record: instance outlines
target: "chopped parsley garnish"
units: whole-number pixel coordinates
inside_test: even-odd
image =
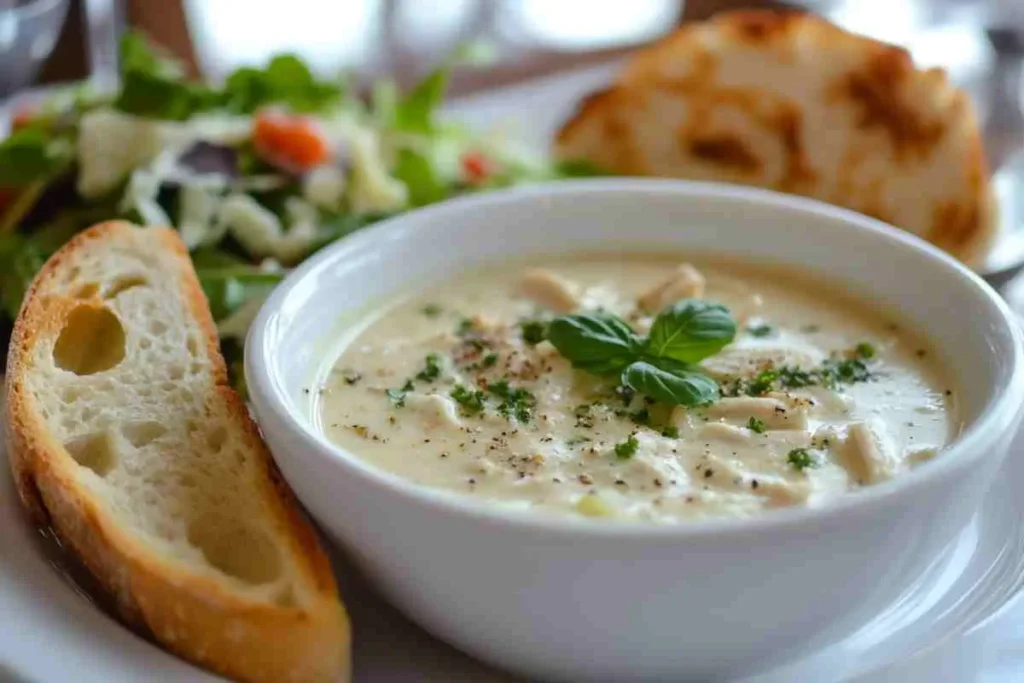
[[[630,418],[636,425],[649,426],[651,421],[651,416],[649,411],[646,407],[629,414]]]
[[[420,310],[424,315],[430,318],[435,318],[440,315],[443,309],[437,304],[431,303],[426,305]]]
[[[566,441],[566,446],[573,447],[577,445],[591,441],[591,437],[581,436],[574,436]]]
[[[772,389],[773,385],[779,378],[779,373],[774,370],[764,370],[759,373],[750,384],[747,393],[752,396],[759,396],[768,392]]]
[[[784,366],[778,369],[779,381],[782,387],[787,388],[801,388],[813,385],[816,381],[813,373],[808,371],[803,370],[795,366]]]
[[[765,323],[758,323],[747,327],[747,332],[752,336],[759,338],[769,337],[775,331],[771,326]]]
[[[387,389],[386,392],[387,397],[393,406],[400,408],[405,407],[406,392],[405,390]]]
[[[481,367],[486,368],[492,367],[497,364],[499,357],[497,353],[491,352],[485,356],[481,362]]]
[[[876,353],[875,347],[869,343],[865,342],[861,342],[855,347],[854,352],[859,358],[869,360],[875,357]]]
[[[663,427],[660,434],[664,437],[674,439],[679,437],[679,428],[673,425]]]
[[[440,354],[431,352],[425,357],[425,368],[416,375],[416,379],[427,382],[431,382],[436,380],[440,377],[441,371],[441,358]]]
[[[450,395],[460,406],[463,412],[468,415],[475,415],[481,413],[484,409],[484,405],[485,395],[482,391],[469,389],[462,385],[457,385],[451,390]]]
[[[547,323],[540,320],[527,320],[520,323],[521,333],[523,341],[528,345],[533,346],[543,341],[547,338]]]
[[[827,360],[818,372],[824,386],[831,388],[840,383],[850,384],[868,381],[873,377],[866,363],[858,358],[840,360],[832,359]]]
[[[630,435],[626,440],[616,444],[614,447],[614,451],[618,459],[625,460],[632,458],[637,452],[639,444],[634,435]]]
[[[501,380],[487,385],[487,391],[504,400],[499,405],[497,409],[500,414],[507,419],[514,417],[518,422],[528,422],[532,416],[532,409],[536,404],[536,397],[526,389],[511,387],[507,380]]]
[[[793,366],[770,367],[761,371],[752,379],[734,378],[723,383],[722,391],[725,395],[734,396],[744,395],[761,396],[773,390],[796,389],[811,386],[823,386],[833,390],[838,384],[852,384],[869,381],[874,378],[874,374],[866,361],[875,355],[875,349],[867,344],[862,344],[846,354],[853,357],[842,358],[837,356],[826,360],[817,368],[806,370]]]
[[[469,334],[475,330],[475,322],[470,318],[462,318],[459,323],[456,329],[456,334],[461,337]]]
[[[790,465],[799,471],[803,471],[808,468],[817,467],[817,461],[806,448],[795,448],[790,450],[787,456],[787,460]]]
[[[748,429],[754,432],[759,434],[763,434],[766,430],[766,425],[764,421],[755,417],[751,416],[748,421],[747,425]]]

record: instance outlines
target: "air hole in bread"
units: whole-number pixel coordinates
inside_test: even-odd
[[[168,367],[169,376],[172,381],[177,381],[182,380],[185,374],[185,370],[181,365],[173,364]]]
[[[122,362],[125,356],[125,334],[122,324],[115,314],[105,307],[82,304],[75,308],[69,313],[53,350],[54,361],[59,368],[80,375],[90,375],[112,369]]]
[[[186,341],[186,346],[189,354],[193,357],[197,357],[200,355],[199,348],[199,344],[195,337],[189,336]]]
[[[169,329],[166,323],[158,318],[154,318],[149,321],[148,329],[150,333],[156,336],[164,334]]]
[[[151,348],[152,344],[151,340],[147,337],[142,337],[139,341],[139,348],[143,350],[147,350]]]
[[[94,282],[89,282],[82,285],[75,294],[75,297],[79,299],[89,299],[95,296],[99,292],[100,288],[99,284]]]
[[[82,394],[78,387],[66,386],[62,388],[60,395],[62,404],[71,405],[81,398]]]
[[[139,422],[134,422],[123,425],[121,429],[122,433],[129,443],[136,448],[141,448],[151,443],[167,433],[167,428],[163,425],[154,421],[141,421]]]
[[[116,446],[109,431],[80,437],[65,444],[66,450],[79,465],[89,469],[101,477],[105,476],[117,463]]]
[[[207,432],[206,437],[207,445],[211,451],[219,452],[225,444],[227,439],[227,430],[222,426],[219,425]]]
[[[137,275],[121,277],[114,281],[107,289],[104,295],[105,298],[112,299],[124,292],[133,288],[148,285],[149,283],[145,277]]]
[[[280,551],[265,531],[251,526],[236,518],[214,514],[209,514],[196,518],[188,527],[188,541],[201,551],[210,565],[227,575],[254,585],[270,583],[280,577],[282,570]]]

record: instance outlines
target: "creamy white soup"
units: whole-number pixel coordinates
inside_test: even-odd
[[[341,352],[318,388],[316,413],[328,438],[365,461],[423,486],[449,490],[501,505],[565,514],[668,522],[701,517],[740,517],[783,506],[815,505],[852,490],[893,478],[932,458],[959,430],[955,392],[930,348],[911,330],[815,280],[796,278],[789,273],[712,261],[640,257],[578,257],[492,268],[464,275],[375,312],[345,333]]]

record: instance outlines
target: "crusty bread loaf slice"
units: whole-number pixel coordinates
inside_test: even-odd
[[[845,31],[814,15],[786,11],[740,10],[721,13],[706,21],[688,23],[665,38],[633,54],[612,86],[586,97],[557,134],[554,152],[564,160],[586,160],[617,174],[656,176],[746,184],[811,197],[869,215],[926,239],[974,267],[984,262],[998,228],[998,211],[983,152],[980,129],[967,93],[953,86],[942,70],[918,68],[906,50]]]
[[[29,291],[15,325],[8,358],[6,428],[10,459],[22,501],[41,523],[49,523],[113,596],[124,616],[177,654],[234,679],[248,681],[336,681],[348,679],[350,633],[329,563],[313,531],[299,511],[238,395],[229,387],[212,317],[183,243],[173,231],[109,221],[82,232],[49,260]]]

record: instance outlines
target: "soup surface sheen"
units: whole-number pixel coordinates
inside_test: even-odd
[[[326,436],[363,460],[419,484],[473,496],[494,504],[567,514],[669,522],[700,517],[743,517],[777,506],[814,505],[857,488],[895,477],[931,457],[958,432],[954,392],[932,351],[909,330],[814,280],[795,278],[790,273],[710,261],[639,257],[582,257],[498,267],[468,274],[385,308],[347,331],[340,354],[318,389],[316,413]],[[703,407],[669,407],[619,387],[616,377],[598,377],[572,367],[544,337],[544,321],[565,313],[602,310],[621,316],[638,334],[645,335],[658,311],[682,298],[700,298],[726,305],[738,323],[735,341],[699,364],[721,387],[721,398]]]

